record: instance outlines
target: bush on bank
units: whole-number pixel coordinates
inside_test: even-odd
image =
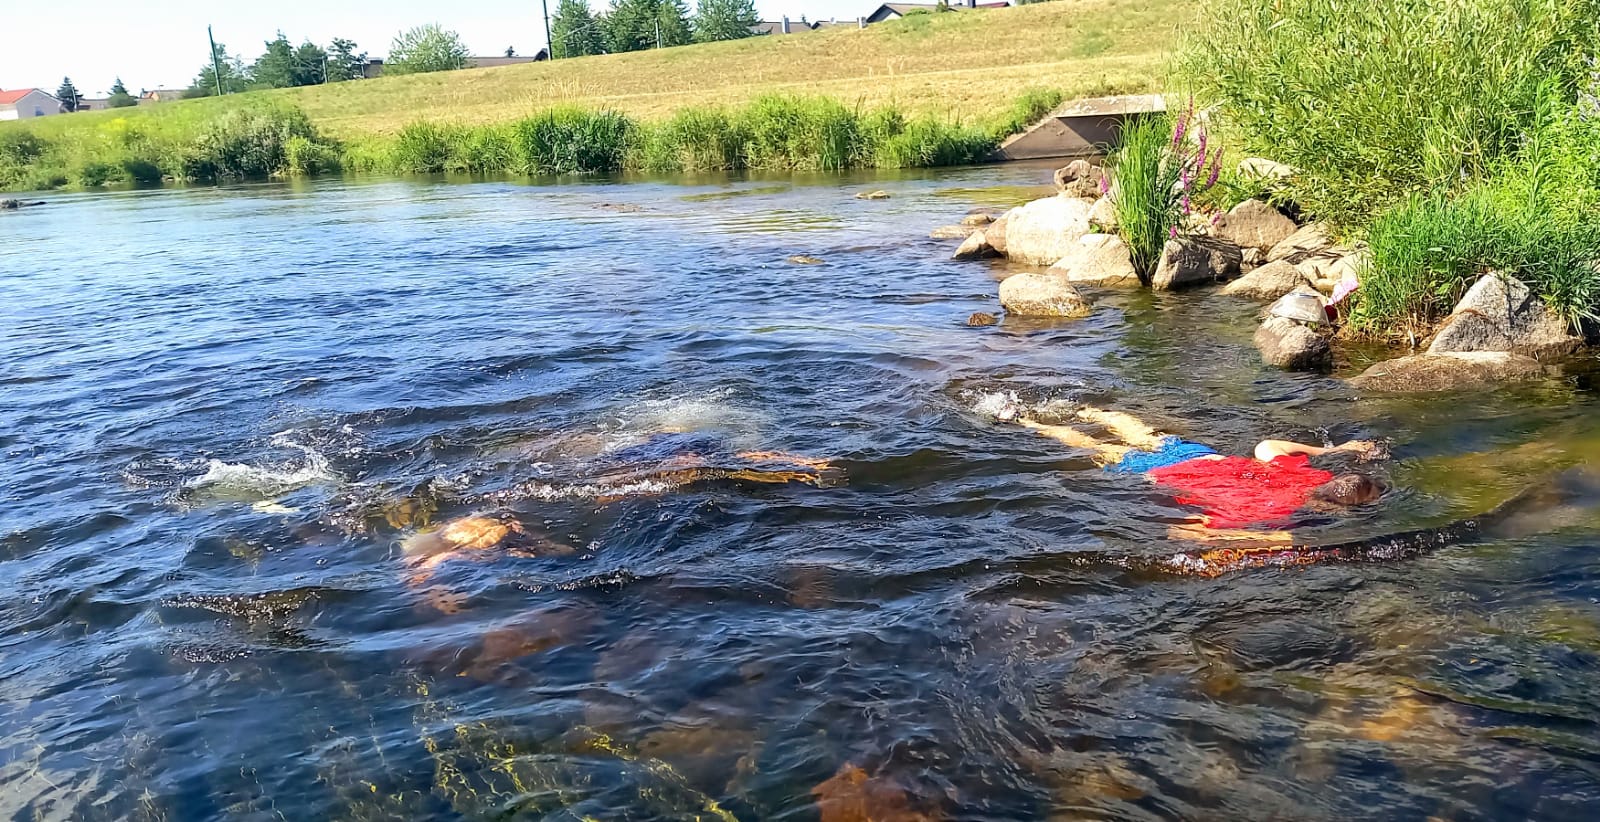
[[[1246,152],[1287,164],[1297,171],[1274,195],[1352,239],[1369,241],[1372,252],[1352,316],[1354,331],[1379,336],[1425,334],[1476,276],[1493,269],[1520,277],[1574,324],[1600,311],[1600,276],[1591,265],[1600,255],[1600,131],[1592,104],[1600,39],[1600,0],[1208,0],[1201,24],[1184,48],[1183,73],[1233,142]]]

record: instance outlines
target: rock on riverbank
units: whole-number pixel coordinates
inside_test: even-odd
[[[1079,317],[1088,315],[1091,309],[1090,304],[1071,282],[1057,274],[1022,273],[1011,276],[1001,282],[999,290],[1000,302],[1010,315],[1031,317]]]
[[[1436,332],[1427,350],[1432,354],[1479,351],[1512,352],[1538,358],[1566,355],[1577,351],[1585,344],[1582,338],[1572,333],[1568,324],[1538,298],[1525,284],[1513,277],[1489,273],[1482,277],[1468,290]]]
[[[1546,377],[1546,368],[1529,356],[1507,352],[1454,352],[1450,353],[1426,353],[1407,356],[1375,364],[1348,382],[1355,388],[1378,392],[1429,392],[1483,388],[1501,383],[1524,381]]]

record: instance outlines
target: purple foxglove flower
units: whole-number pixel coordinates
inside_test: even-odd
[[[1219,179],[1222,156],[1222,148],[1219,146],[1215,153],[1210,172],[1205,186],[1209,188],[1215,185]]]
[[[1189,194],[1185,193],[1181,199],[1181,209],[1183,214],[1187,216],[1192,213],[1191,202]]]
[[[1182,143],[1186,133],[1188,115],[1186,114],[1179,117],[1176,122],[1172,142],[1172,147],[1175,151]]]
[[[1178,229],[1176,225],[1172,225],[1174,226],[1169,226],[1169,239],[1176,239],[1178,236]]]
[[[1207,153],[1207,145],[1209,134],[1204,128],[1197,129],[1198,143],[1196,154],[1199,162],[1199,167],[1203,167]]]
[[[1106,177],[1102,176],[1099,181],[1098,186],[1099,192],[1103,195],[1109,194],[1109,184]]]

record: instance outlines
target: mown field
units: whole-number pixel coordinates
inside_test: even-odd
[[[846,27],[807,33],[514,66],[405,76],[147,106],[128,116],[124,110],[45,118],[31,128],[45,138],[117,117],[208,116],[246,100],[290,102],[304,110],[320,131],[337,138],[396,133],[407,124],[422,120],[468,124],[507,122],[556,105],[615,111],[643,120],[661,119],[683,108],[744,104],[761,95],[784,94],[831,97],[852,106],[874,107],[891,104],[908,114],[964,119],[989,117],[1011,104],[1025,87],[1051,87],[1071,96],[1151,90],[1161,85],[1174,34],[1193,12],[1194,0],[1061,0],[1011,8],[923,15],[861,29]]]

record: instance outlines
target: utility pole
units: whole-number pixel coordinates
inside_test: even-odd
[[[656,48],[659,49],[662,47],[662,42],[660,24],[659,16],[655,22]]]
[[[224,93],[220,77],[220,60],[218,56],[211,25],[208,25],[208,39],[210,46],[210,52],[213,64],[214,72],[214,78],[217,95],[221,97]]]
[[[547,58],[551,60],[555,59],[555,55],[554,44],[551,35],[550,21],[548,7],[548,0],[541,0],[541,4],[543,12],[547,46]]]

